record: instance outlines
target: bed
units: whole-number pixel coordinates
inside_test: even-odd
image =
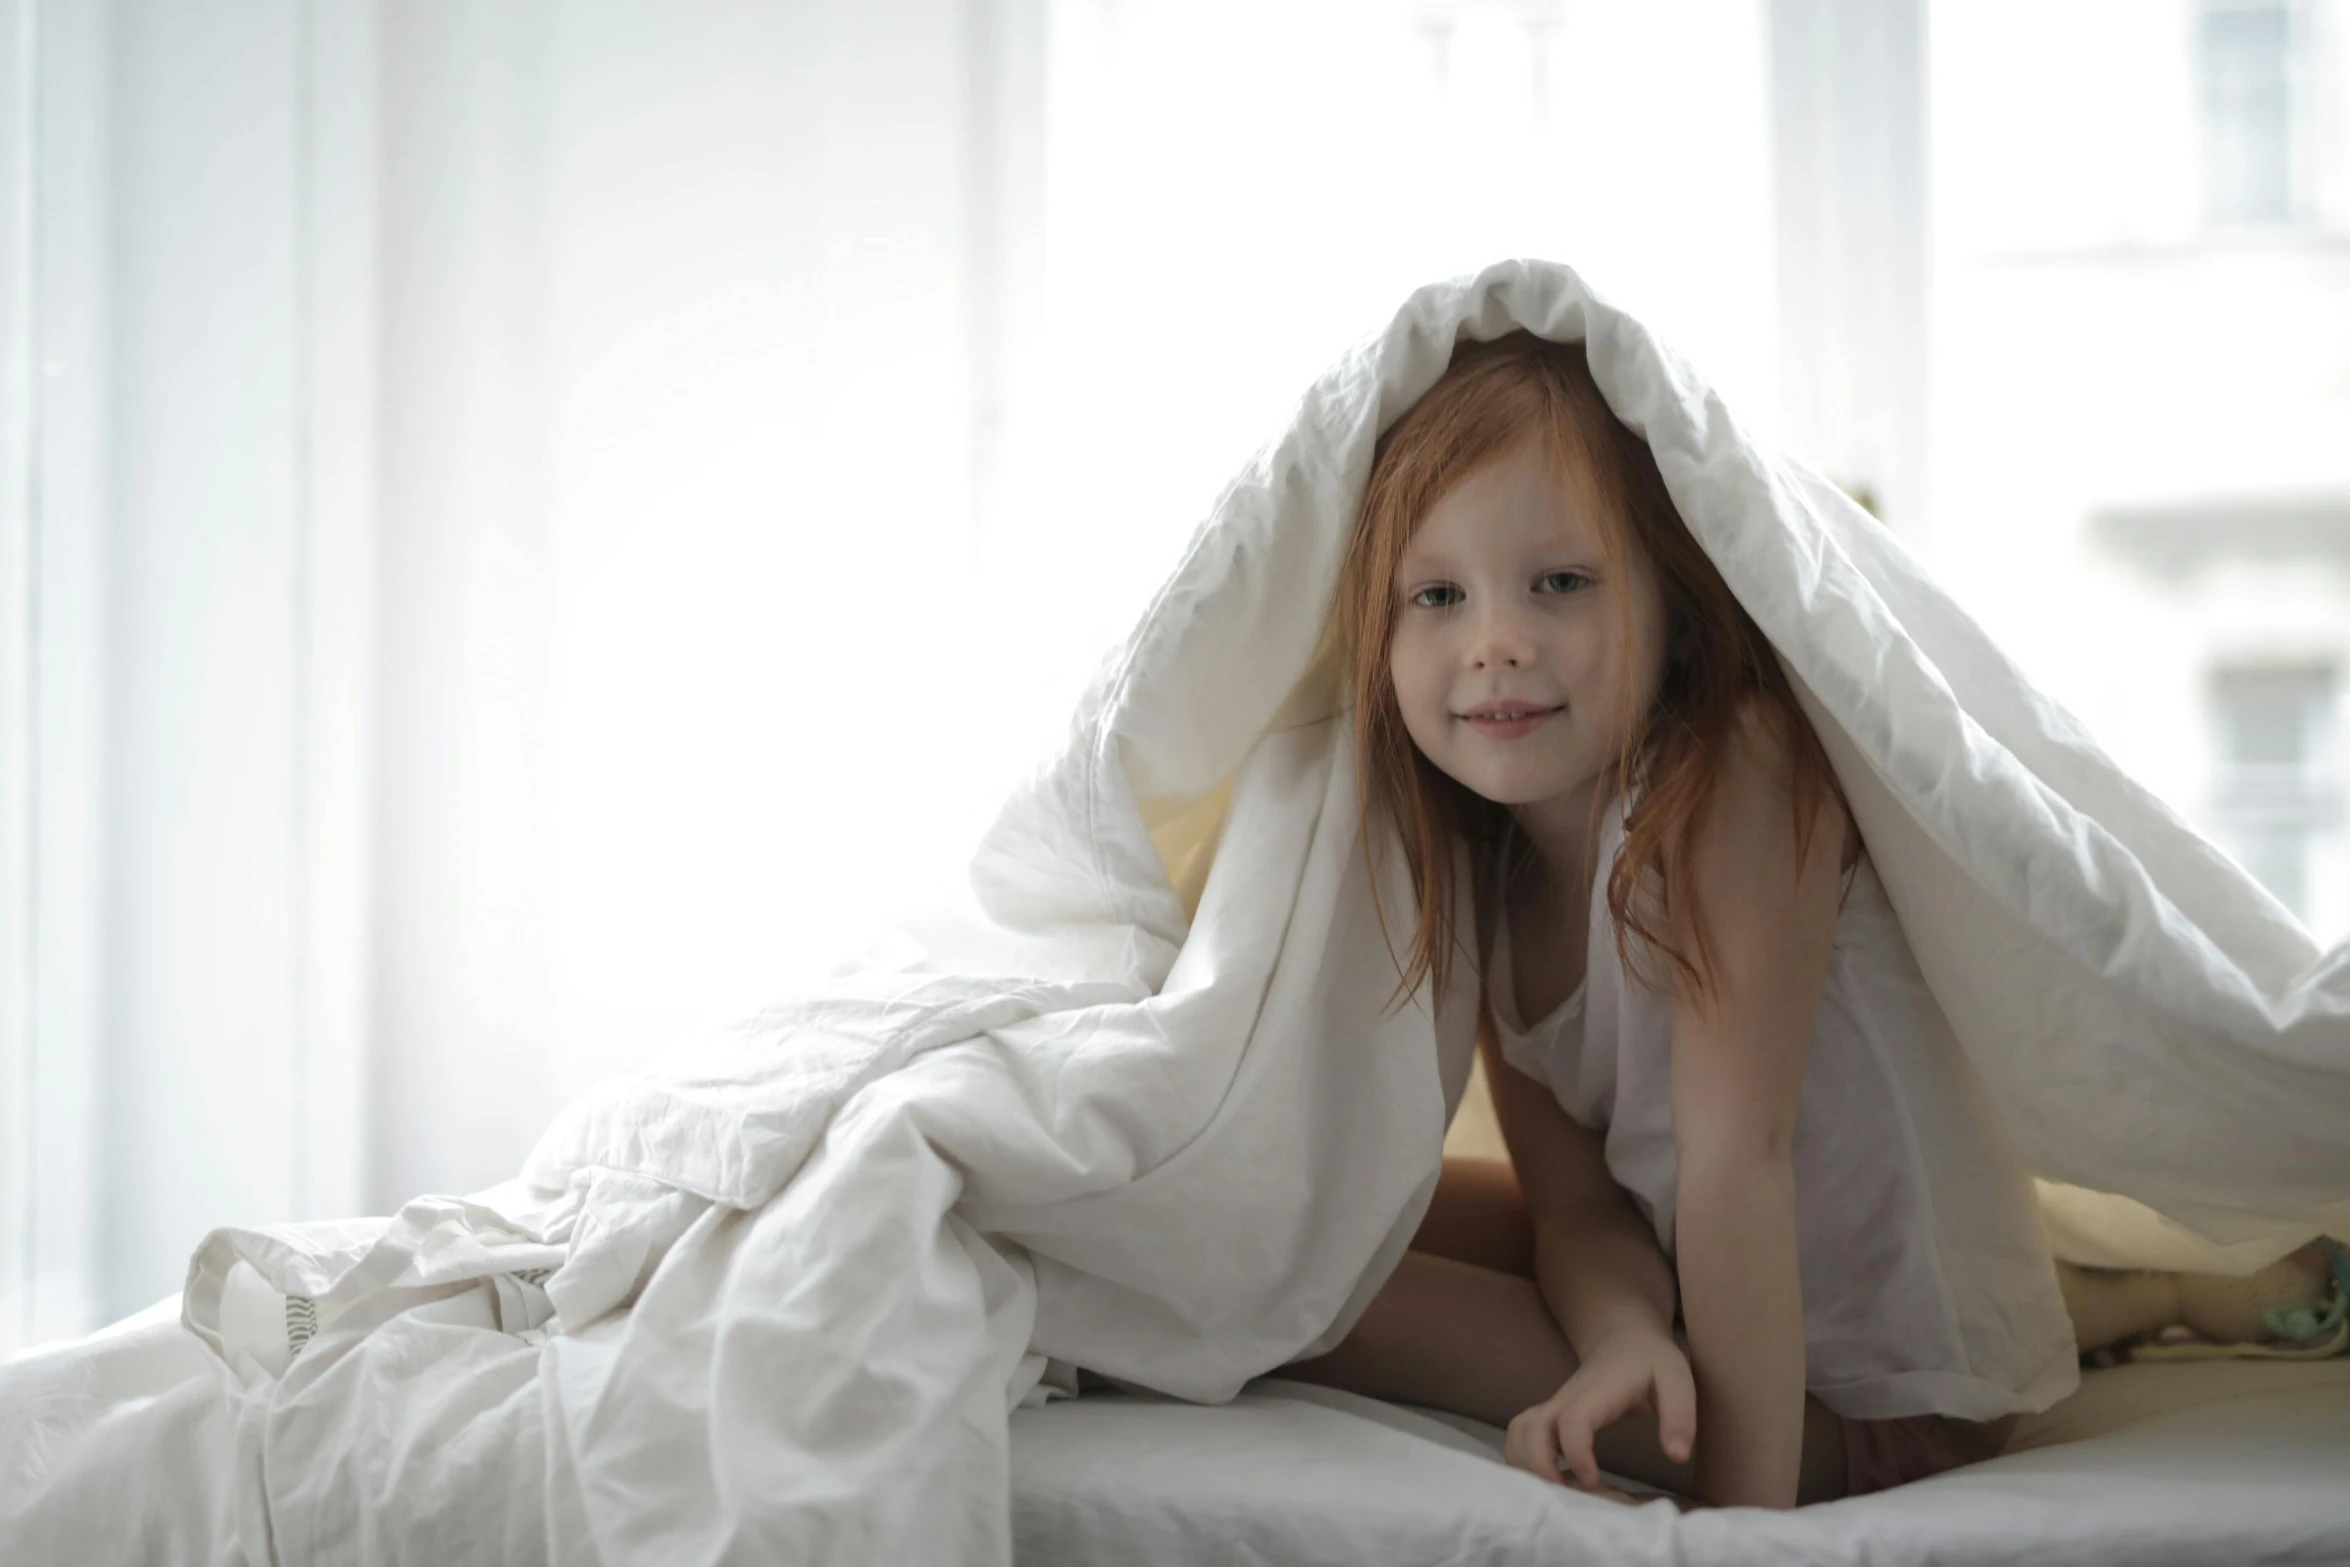
[[[1115,1390],[1015,1411],[1010,1452],[1014,1556],[1033,1567],[1175,1567],[1197,1563],[1468,1564],[1603,1562],[1629,1567],[1920,1563],[2219,1567],[2350,1562],[2350,1359],[2309,1364],[2242,1362],[2134,1364],[2085,1373],[2081,1392],[2020,1427],[2014,1451],[1995,1462],[1888,1493],[1781,1514],[1742,1510],[1681,1512],[1663,1499],[1635,1508],[1546,1487],[1500,1462],[1501,1432],[1474,1421],[1268,1377],[1219,1407]],[[252,1524],[250,1456],[241,1452],[217,1360],[181,1326],[173,1299],[89,1338],[53,1347],[0,1367],[0,1562],[157,1562],[298,1559]],[[593,1558],[592,1541],[553,1541],[482,1528],[478,1509],[432,1510],[418,1497],[418,1515],[353,1505],[350,1559],[450,1562]]]

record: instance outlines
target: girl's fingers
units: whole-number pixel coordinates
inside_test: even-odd
[[[1684,1360],[1674,1359],[1659,1367],[1655,1383],[1660,1439],[1667,1456],[1676,1462],[1686,1461],[1692,1452],[1696,1431],[1696,1399],[1691,1371]]]
[[[1520,1438],[1518,1460],[1520,1466],[1539,1478],[1555,1482],[1557,1475],[1556,1465],[1545,1456],[1541,1422],[1530,1420]]]
[[[1576,1377],[1548,1403],[1523,1412],[1510,1423],[1505,1436],[1504,1461],[1554,1483],[1570,1484],[1595,1494],[1609,1494],[1596,1459],[1596,1433],[1628,1415],[1636,1405],[1652,1403],[1658,1409],[1660,1440],[1674,1461],[1684,1461],[1693,1447],[1695,1420],[1694,1386],[1684,1366],[1660,1366],[1652,1380]]]
[[[1588,1387],[1581,1398],[1570,1400],[1561,1417],[1562,1451],[1568,1454],[1571,1466],[1587,1485],[1597,1481],[1596,1433],[1625,1417],[1636,1405],[1645,1401],[1646,1387],[1632,1382],[1602,1382]]]
[[[1600,1483],[1594,1448],[1596,1426],[1591,1408],[1584,1404],[1572,1404],[1559,1413],[1556,1422],[1558,1449],[1561,1459],[1585,1489],[1592,1489]]]
[[[1545,1416],[1546,1410],[1538,1408],[1523,1413],[1510,1424],[1505,1442],[1505,1461],[1553,1484],[1561,1484],[1555,1446],[1552,1439],[1551,1423]]]

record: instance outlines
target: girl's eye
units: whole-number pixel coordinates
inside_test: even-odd
[[[1436,584],[1421,589],[1411,594],[1407,602],[1412,606],[1431,609],[1452,607],[1461,591],[1451,584]],[[1577,593],[1592,585],[1592,579],[1582,572],[1570,569],[1562,569],[1545,573],[1536,580],[1538,584],[1556,584],[1552,591],[1562,595]],[[1432,601],[1430,595],[1453,595],[1438,601]]]

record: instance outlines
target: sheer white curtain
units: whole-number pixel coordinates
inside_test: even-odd
[[[998,700],[1002,604],[976,584],[975,500],[1034,182],[1017,165],[1039,146],[1042,0],[737,5],[355,0],[0,0],[0,1000],[0,1347],[82,1328],[167,1293],[207,1227],[368,1210],[505,1177],[560,1102],[678,1030],[735,1015],[823,971],[951,864],[1037,742],[1007,719],[1073,694],[1085,660],[1059,647],[1031,702]]]

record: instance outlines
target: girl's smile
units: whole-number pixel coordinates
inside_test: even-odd
[[[1464,720],[1482,734],[1492,738],[1509,739],[1531,733],[1544,722],[1563,709],[1554,707],[1498,712],[1474,711],[1464,716]]]

